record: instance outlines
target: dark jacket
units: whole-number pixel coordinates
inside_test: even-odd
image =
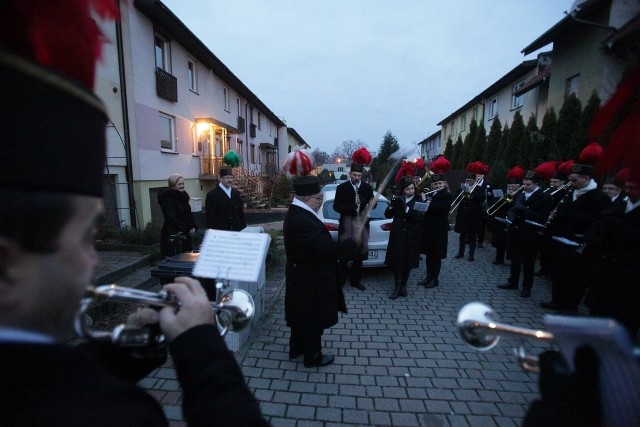
[[[471,197],[469,198],[462,196],[462,200],[457,208],[454,232],[459,233],[476,233],[482,224],[483,212],[483,207],[486,202],[484,188],[478,186],[470,193]]]
[[[186,191],[182,192],[174,189],[165,188],[158,191],[158,201],[161,207],[164,218],[164,221],[161,232],[161,253],[165,256],[172,256],[178,253],[192,251],[192,240],[189,231],[197,228],[189,203],[190,197]],[[185,236],[184,240],[177,238],[173,238],[173,242],[170,241],[172,235],[180,232]]]
[[[363,217],[367,205],[374,196],[373,190],[369,184],[361,182],[358,189],[358,194],[360,201],[360,209],[356,213],[356,196],[351,182],[347,181],[337,186],[333,207],[334,210],[340,214],[339,226],[338,233],[339,239],[350,238],[352,223],[349,221],[359,213]],[[367,242],[363,241],[360,250],[348,255],[343,259],[355,260],[353,259],[366,260],[368,257],[368,251],[364,249],[367,247]],[[369,221],[365,226],[367,237],[369,230]]]
[[[243,202],[238,191],[232,188],[231,191],[231,198],[229,198],[219,185],[212,190],[208,192],[205,202],[205,211],[207,222],[207,228],[214,229],[232,231],[240,231],[246,227],[243,206]]]
[[[0,343],[0,374],[3,386],[0,392],[0,410],[3,426],[165,426],[169,424],[159,402],[135,384],[158,365],[149,366],[145,373],[127,378],[117,375],[89,351],[64,345],[44,345],[21,343]],[[268,426],[261,416],[258,404],[245,383],[239,367],[214,326],[202,325],[191,329],[178,337],[169,346],[183,393],[183,413],[189,425],[200,426]],[[126,363],[119,359],[114,367],[118,368],[125,364],[140,363],[140,359],[129,358]],[[105,346],[99,348],[101,358]]]
[[[448,214],[453,197],[449,191],[445,189],[440,191],[433,196],[428,209],[423,218],[423,227],[420,242],[420,253],[444,259],[446,258],[448,243],[448,237],[449,227]]]
[[[512,221],[509,231],[509,245],[512,262],[527,262],[531,263],[535,262],[536,256],[539,249],[542,236],[541,233],[542,229],[530,224],[526,223],[526,219],[543,225],[551,212],[552,200],[551,196],[539,189],[533,192],[527,200],[524,193],[517,195],[512,207],[507,214],[507,218]]]
[[[353,244],[338,242],[334,242],[324,225],[315,215],[298,206],[291,205],[284,220],[284,241],[286,256],[285,320],[288,326],[296,328],[302,332],[313,332],[331,327],[338,322],[338,310],[346,312],[346,306],[342,289],[337,282],[337,257],[342,248],[353,250]]]
[[[386,218],[393,218],[385,260],[386,265],[398,267],[403,266],[409,268],[415,268],[419,266],[419,248],[422,224],[422,214],[414,210],[413,207],[416,201],[416,197],[412,198],[408,203],[404,202],[402,196],[392,199],[384,214]]]

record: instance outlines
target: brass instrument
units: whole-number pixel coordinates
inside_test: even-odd
[[[472,194],[475,189],[484,178],[482,175],[481,177],[477,178],[475,182],[467,191],[463,191],[459,193],[453,201],[449,213],[451,215],[456,211],[460,204],[464,199],[469,200],[473,197]]]
[[[144,346],[153,341],[161,342],[165,339],[162,335],[154,334],[149,327],[133,326],[122,324],[117,326],[111,331],[105,331],[93,330],[89,328],[90,324],[85,319],[87,311],[95,301],[107,301],[126,302],[159,308],[164,307],[180,308],[180,301],[172,294],[164,291],[153,292],[111,284],[88,288],[86,297],[81,301],[81,306],[75,320],[75,329],[79,336],[93,340],[109,340],[116,344],[123,346]],[[255,304],[250,294],[242,289],[235,289],[225,293],[221,291],[223,286],[220,281],[215,285],[218,290],[218,302],[210,304],[215,313],[216,324],[221,335],[225,335],[229,331],[240,331],[249,325],[255,312]]]
[[[420,191],[419,190],[424,184],[427,180],[431,178],[434,174],[431,170],[427,168],[424,175],[420,180],[415,187],[416,187],[416,192]]]
[[[493,216],[501,208],[506,204],[512,204],[516,196],[520,192],[525,188],[522,184],[518,189],[511,194],[506,194],[502,197],[490,207],[486,210],[487,216]]]
[[[422,193],[423,195],[432,197],[437,193],[445,189],[445,187],[442,188],[428,191],[423,191]]]

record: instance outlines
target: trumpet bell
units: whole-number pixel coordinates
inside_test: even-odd
[[[487,351],[493,348],[500,341],[500,334],[492,333],[492,329],[497,325],[497,316],[494,310],[487,305],[479,302],[472,302],[465,305],[459,312],[457,319],[457,324],[461,336],[469,345],[478,350],[483,351]]]
[[[254,301],[250,294],[244,290],[240,289],[235,289],[222,296],[217,308],[216,319],[216,323],[222,336],[229,331],[233,332],[242,330],[249,325],[254,315],[255,307]]]

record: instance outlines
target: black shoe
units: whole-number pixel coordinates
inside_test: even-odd
[[[439,286],[439,279],[436,278],[426,284],[425,287],[426,288],[434,288]]]
[[[297,358],[303,355],[303,353],[299,351],[295,351],[289,350],[289,359],[292,360]]]
[[[524,298],[529,298],[531,295],[531,291],[527,289],[523,289],[520,294],[521,297]]]
[[[516,285],[512,285],[508,283],[507,284],[499,285],[498,284],[497,288],[502,289],[518,289],[518,286]]]
[[[540,302],[539,305],[542,308],[550,310],[560,310],[561,308],[560,306],[552,302],[549,303],[545,302]]]
[[[499,261],[495,260],[491,263],[494,265],[500,265],[504,264],[504,261]]]
[[[366,290],[366,288],[362,283],[358,282],[352,282],[351,285],[351,287],[353,287],[362,291]]]
[[[418,282],[417,281],[417,286],[424,286],[432,280],[428,274],[424,279]]]
[[[335,359],[334,356],[328,355],[324,355],[321,353],[316,353],[315,357],[307,358],[305,355],[304,365],[306,368],[321,367],[329,365],[333,363]]]
[[[398,294],[399,296],[403,297],[407,297],[407,292],[406,285],[402,285]]]
[[[470,254],[468,258],[468,261],[474,261],[474,259],[475,259],[473,254]]]
[[[464,257],[464,254],[459,253],[453,258],[459,259]]]

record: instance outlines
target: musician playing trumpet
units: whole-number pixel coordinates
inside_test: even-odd
[[[508,202],[509,199],[504,196],[491,207],[491,220],[488,225],[492,235],[491,245],[496,248],[496,254],[495,259],[491,264],[498,265],[504,264],[504,260],[506,255],[508,244],[508,237],[507,224],[495,218],[505,219],[508,211],[512,208],[515,192],[522,188],[522,182],[525,172],[521,167],[516,165],[508,171],[506,176],[507,180],[507,196],[511,197],[511,202]],[[493,206],[500,204],[497,208]]]
[[[433,288],[439,286],[439,277],[442,260],[446,258],[448,246],[448,235],[449,229],[448,214],[453,198],[451,194],[444,174],[450,167],[450,163],[445,157],[440,157],[431,164],[430,168],[434,173],[431,178],[431,191],[425,195],[430,205],[424,214],[422,235],[420,241],[420,253],[425,254],[426,261],[426,277],[418,283],[418,286],[425,286],[425,288]]]
[[[478,232],[482,224],[483,206],[483,189],[478,183],[482,177],[478,178],[478,174],[482,174],[484,170],[481,162],[472,162],[467,167],[467,174],[456,199],[458,202],[454,231],[459,234],[459,245],[458,254],[454,257],[459,259],[464,257],[466,244],[469,244],[469,261],[474,261],[474,256],[477,243],[477,238]]]

